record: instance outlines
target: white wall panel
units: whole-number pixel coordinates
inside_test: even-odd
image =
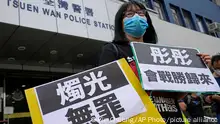
[[[111,35],[112,26],[110,25],[107,11],[106,7],[105,0],[83,0],[85,15],[85,17],[91,20],[91,24],[87,26],[89,37],[89,38],[94,39],[105,41],[110,41],[111,38],[112,40],[112,33]],[[89,9],[92,11],[87,11]],[[92,13],[89,12],[93,11],[92,12]]]
[[[14,1],[12,0],[0,0],[0,22],[8,23],[10,24],[19,25],[19,9],[18,9],[19,7],[17,6],[19,2],[17,1],[12,2]]]
[[[114,31],[106,27],[114,24],[115,15],[122,3],[117,0],[55,0],[55,6],[46,5],[44,2],[48,0],[20,0],[21,4],[22,5],[18,6],[19,2],[16,0],[0,0],[0,22],[3,22],[11,24],[19,25],[19,17],[18,8],[20,8],[20,25],[33,28],[47,30],[56,32],[58,26],[58,32],[64,34],[99,40],[106,41],[112,41],[114,33]],[[196,48],[205,53],[212,54],[219,52],[220,44],[220,39],[195,31],[179,26],[158,19],[158,17],[151,14],[151,16],[159,38],[159,44],[178,46],[191,47]],[[85,7],[89,8],[93,11],[93,16],[88,16],[85,10]],[[80,14],[74,9],[73,5],[79,5],[80,9]],[[100,22],[101,26],[97,25],[94,25],[94,21]],[[45,9],[49,10],[48,15],[42,10],[47,10]],[[106,23],[108,25],[102,25],[102,23]],[[58,3],[62,1],[62,4]],[[64,8],[67,6],[69,8]]]
[[[62,13],[62,17],[61,18],[57,18],[58,29],[58,33],[66,34],[76,36],[83,37],[87,38],[88,36],[86,27],[87,21],[88,20],[84,18],[84,11],[83,7],[82,0],[60,0],[63,2],[58,2],[60,1],[56,0],[56,10]]]
[[[116,24],[115,23],[115,16],[118,10],[123,3],[124,2],[122,2],[118,0],[106,0],[107,9],[109,17],[110,23],[112,25]],[[114,30],[111,30],[113,36],[114,38]]]
[[[56,19],[57,15],[55,11],[55,3],[51,3],[50,5],[45,4],[47,3],[45,2],[49,0],[20,0],[20,25],[22,26],[39,29],[50,31],[57,32]],[[53,0],[52,0],[53,2],[55,1]]]

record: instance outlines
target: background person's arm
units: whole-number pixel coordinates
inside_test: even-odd
[[[199,53],[196,55],[200,56],[200,57],[207,65],[211,70],[212,65],[211,64],[211,57],[212,59],[211,55],[207,54]]]
[[[212,100],[217,102],[220,103],[220,96],[218,95],[212,95],[211,98]]]
[[[181,110],[185,112],[187,109],[188,100],[188,96],[186,95],[185,97],[180,100],[178,100],[179,104]]]
[[[184,101],[180,101],[182,102],[179,102],[180,109],[183,111],[186,111],[187,107],[187,106]]]

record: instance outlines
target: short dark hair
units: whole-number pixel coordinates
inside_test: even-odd
[[[127,2],[122,5],[116,14],[115,19],[115,34],[113,42],[126,42],[128,41],[123,30],[122,21],[123,21],[124,13],[127,9],[129,7],[133,5],[137,6],[141,9],[146,10],[146,7],[142,4],[138,2],[134,1],[129,1],[131,2]],[[143,37],[144,42],[147,43],[151,43],[156,44],[157,42],[157,35],[152,23],[151,19],[147,11],[146,12],[145,16],[146,16],[149,27],[147,28],[145,33]]]
[[[220,60],[220,53],[217,54],[213,56],[212,55],[211,63],[213,67],[214,63],[215,62],[216,62]]]

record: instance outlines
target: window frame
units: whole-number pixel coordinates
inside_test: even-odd
[[[193,22],[193,18],[191,12],[184,9],[182,9],[183,17],[183,19],[185,23],[185,27],[190,29],[195,30],[195,26]]]
[[[205,28],[203,17],[199,15],[196,15],[196,20],[195,20],[199,30],[198,31],[202,33],[206,33]],[[201,23],[200,24],[198,23],[200,21]],[[201,27],[202,27],[202,30],[201,30]],[[200,25],[201,24],[201,25]],[[203,31],[202,31],[203,30]]]
[[[170,3],[170,8],[172,16],[174,23],[175,24],[181,26],[183,26],[183,21],[181,17],[182,17],[180,8],[171,4]]]
[[[213,32],[209,32],[208,25],[214,22],[210,19],[206,18],[204,18],[207,30],[207,34],[210,35],[214,37],[218,37],[218,34]]]
[[[158,12],[159,17],[161,20],[164,20],[167,21],[166,13],[165,13],[164,5],[163,4],[162,1],[159,0],[153,0],[153,7],[156,12]],[[156,4],[160,6],[156,6]],[[158,10],[160,10],[159,12]],[[155,3],[157,3],[155,4]]]

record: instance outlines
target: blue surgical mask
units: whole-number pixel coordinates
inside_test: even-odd
[[[146,31],[146,30],[149,26],[147,22],[147,21],[146,17],[142,17],[137,14],[133,15],[135,16],[128,18],[127,16],[124,20],[124,29],[125,33],[126,33],[131,36],[137,38],[141,38],[139,37],[143,36]]]

